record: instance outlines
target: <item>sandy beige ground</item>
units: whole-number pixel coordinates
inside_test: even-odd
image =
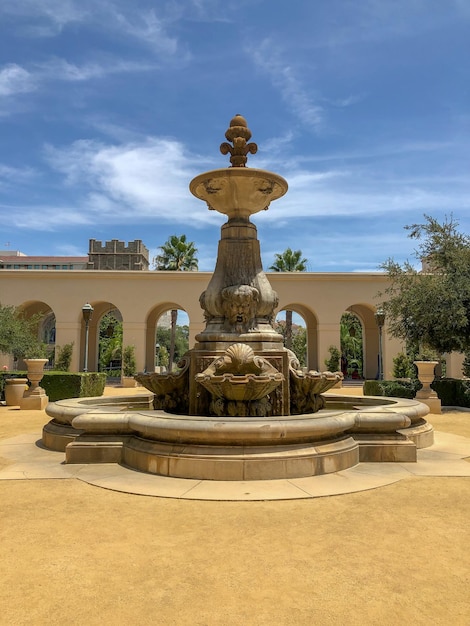
[[[308,500],[242,503],[185,501],[129,495],[100,489],[75,480],[0,481],[0,624],[147,625],[262,625],[266,624],[385,625],[420,624],[453,626],[470,625],[470,478],[412,478],[368,492]],[[26,432],[39,432],[47,417],[41,412],[19,412],[3,406],[0,410],[0,438]],[[456,412],[430,418],[437,429],[470,437],[470,413]]]

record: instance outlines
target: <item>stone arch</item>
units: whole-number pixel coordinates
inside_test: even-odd
[[[313,310],[304,304],[298,302],[294,302],[283,306],[276,312],[276,316],[280,311],[291,310],[301,316],[305,323],[307,338],[307,361],[306,365],[309,370],[320,370],[318,359],[318,320],[317,316]]]

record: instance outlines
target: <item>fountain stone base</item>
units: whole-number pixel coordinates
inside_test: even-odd
[[[150,409],[152,393],[122,398],[96,398],[64,400],[49,404],[46,411],[53,418],[43,429],[43,442],[48,448],[65,451],[65,463],[119,463],[137,470],[169,477],[208,480],[259,480],[306,477],[337,472],[354,466],[361,462],[416,462],[417,449],[433,444],[433,428],[423,419],[429,410],[426,406],[414,400],[325,395],[326,407],[316,413],[275,418],[215,418],[171,414]]]

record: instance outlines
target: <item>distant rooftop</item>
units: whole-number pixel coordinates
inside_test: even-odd
[[[20,251],[16,250],[0,250],[0,258],[6,256],[28,256],[26,255]]]
[[[6,250],[0,251],[0,269],[9,270],[13,269],[52,270],[118,270],[122,271],[129,270],[149,270],[149,251],[141,240],[135,240],[128,243],[115,239],[103,243],[92,238],[89,242],[89,256],[30,256],[16,250]]]
[[[84,263],[88,262],[88,256],[82,256],[78,257],[72,256],[37,256],[21,255],[21,259],[17,261],[15,256],[15,262],[18,262],[22,264],[29,263]],[[0,260],[2,255],[0,250]]]

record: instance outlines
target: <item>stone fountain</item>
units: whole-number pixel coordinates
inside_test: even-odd
[[[231,120],[221,152],[230,155],[231,167],[202,173],[190,182],[190,191],[214,210],[226,215],[229,220],[222,226],[216,267],[208,287],[199,297],[207,326],[196,338],[196,343],[178,365],[178,371],[165,374],[139,374],[135,377],[151,394],[117,398],[66,400],[50,404],[45,411],[53,418],[43,429],[43,444],[53,449],[65,450],[67,463],[118,462],[142,471],[171,477],[222,480],[293,478],[335,472],[365,461],[416,461],[416,449],[433,443],[433,428],[423,419],[429,409],[418,401],[323,395],[341,379],[341,373],[302,371],[295,354],[283,346],[283,338],[272,326],[278,299],[263,270],[256,226],[250,220],[250,216],[269,207],[270,203],[287,193],[287,183],[280,175],[246,166],[248,153],[258,152],[244,118],[237,115]]]

